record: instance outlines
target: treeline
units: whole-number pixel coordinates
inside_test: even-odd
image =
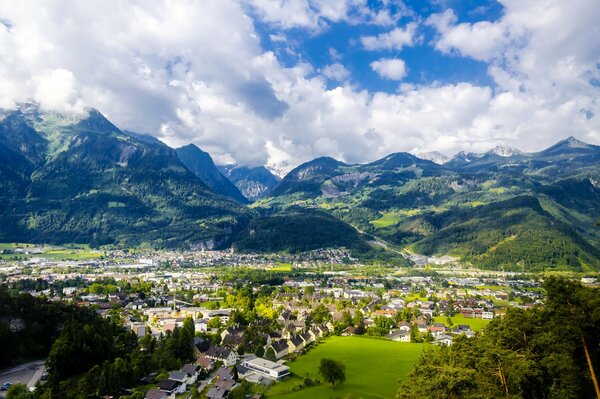
[[[414,398],[440,398],[463,399],[489,398],[536,399],[572,399],[596,397],[591,375],[600,371],[600,297],[598,289],[585,287],[577,282],[551,277],[544,284],[548,296],[544,307],[527,310],[511,309],[504,318],[493,320],[483,333],[473,338],[457,337],[451,346],[434,347],[424,352],[408,379],[401,384],[397,397],[405,399]]]
[[[21,360],[47,358],[49,376],[48,382],[39,386],[35,393],[27,393],[23,398],[64,399],[94,398],[105,394],[124,398],[124,389],[136,386],[140,380],[151,372],[159,372],[158,378],[166,377],[166,371],[179,369],[184,363],[193,360],[194,324],[191,318],[185,320],[183,326],[158,338],[148,335],[140,339],[117,320],[102,318],[91,308],[81,308],[61,302],[54,302],[9,290],[5,285],[0,285],[0,368]]]
[[[119,397],[129,397],[126,390],[140,384],[140,380],[152,372],[160,372],[155,379],[167,378],[167,370],[175,370],[193,359],[194,325],[191,318],[186,319],[182,328],[178,328],[157,339],[148,335],[139,340],[136,336],[121,325],[110,320],[98,318],[94,322],[81,325],[74,323],[65,328],[53,346],[48,361],[50,372],[48,384],[43,386],[39,397],[47,398],[76,399],[84,397],[93,398],[108,395]]]
[[[0,367],[8,366],[19,359],[39,358],[47,356],[54,341],[58,337],[62,324],[71,320],[88,320],[94,317],[93,311],[89,309],[81,309],[59,302],[51,302],[45,299],[9,291],[6,285],[0,285]]]

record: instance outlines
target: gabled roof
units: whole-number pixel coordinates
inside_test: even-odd
[[[276,353],[280,352],[283,350],[288,348],[287,342],[283,340],[276,340],[278,341],[273,341],[270,346],[271,346]]]
[[[180,382],[169,379],[162,379],[158,384],[159,388],[162,390],[171,392],[181,385],[181,383]]]
[[[166,399],[167,395],[166,393],[158,389],[152,389],[148,391],[145,397],[145,399]]]
[[[169,374],[169,379],[176,381],[185,382],[187,378],[187,373],[180,371],[174,371]]]
[[[186,364],[182,367],[181,371],[185,373],[189,376],[191,376],[199,372],[200,367],[197,365],[190,364]]]
[[[231,349],[223,347],[217,346],[211,346],[208,350],[205,355],[208,357],[211,357],[219,359],[227,359],[231,353]]]
[[[228,393],[228,392],[216,387],[214,387],[210,389],[206,395],[208,399],[218,399],[225,398]]]

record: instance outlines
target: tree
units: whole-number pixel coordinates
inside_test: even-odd
[[[7,393],[6,399],[33,399],[34,395],[28,391],[27,385],[19,383],[10,387]]]
[[[213,328],[220,328],[221,326],[221,321],[219,317],[216,316],[209,320],[207,327],[212,329]]]
[[[277,359],[276,355],[272,347],[269,347],[266,351],[264,355],[266,360],[276,361]]]
[[[412,324],[410,330],[410,342],[415,343],[421,343],[422,341],[419,331],[418,327],[416,324]]]
[[[310,313],[309,317],[312,322],[316,324],[320,324],[325,322],[329,320],[331,316],[328,308],[323,305],[324,304],[320,304]]]
[[[328,382],[332,384],[332,388],[335,389],[335,384],[339,382],[341,385],[346,379],[345,370],[345,366],[341,363],[331,359],[323,358],[320,363],[319,372],[324,379]]]

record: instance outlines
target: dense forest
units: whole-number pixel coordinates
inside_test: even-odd
[[[464,399],[488,398],[539,399],[570,399],[595,397],[592,374],[600,372],[600,296],[597,289],[584,287],[580,283],[558,278],[550,278],[545,283],[547,298],[545,306],[527,310],[511,309],[504,318],[494,320],[485,331],[474,338],[457,338],[451,346],[434,347],[425,351],[407,380],[403,382],[398,392],[398,398],[437,398]]]
[[[152,371],[177,369],[187,362],[193,360],[194,324],[190,318],[186,319],[182,328],[178,328],[157,339],[149,335],[140,339],[123,325],[119,317],[102,318],[92,308],[83,308],[60,302],[54,302],[9,290],[6,285],[0,285],[0,368],[28,359],[47,358],[49,375],[47,383],[40,385],[35,393],[25,393],[18,397],[23,399],[44,398],[73,398],[96,397],[107,394],[123,397],[123,387],[137,386],[140,379]],[[163,379],[164,373],[156,376]]]

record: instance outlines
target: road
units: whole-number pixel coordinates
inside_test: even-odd
[[[0,386],[7,382],[14,383],[22,383],[26,384],[28,388],[33,387],[40,379],[45,370],[45,360],[39,360],[19,365],[8,369],[0,370]],[[7,392],[0,392],[0,398],[4,398]]]

